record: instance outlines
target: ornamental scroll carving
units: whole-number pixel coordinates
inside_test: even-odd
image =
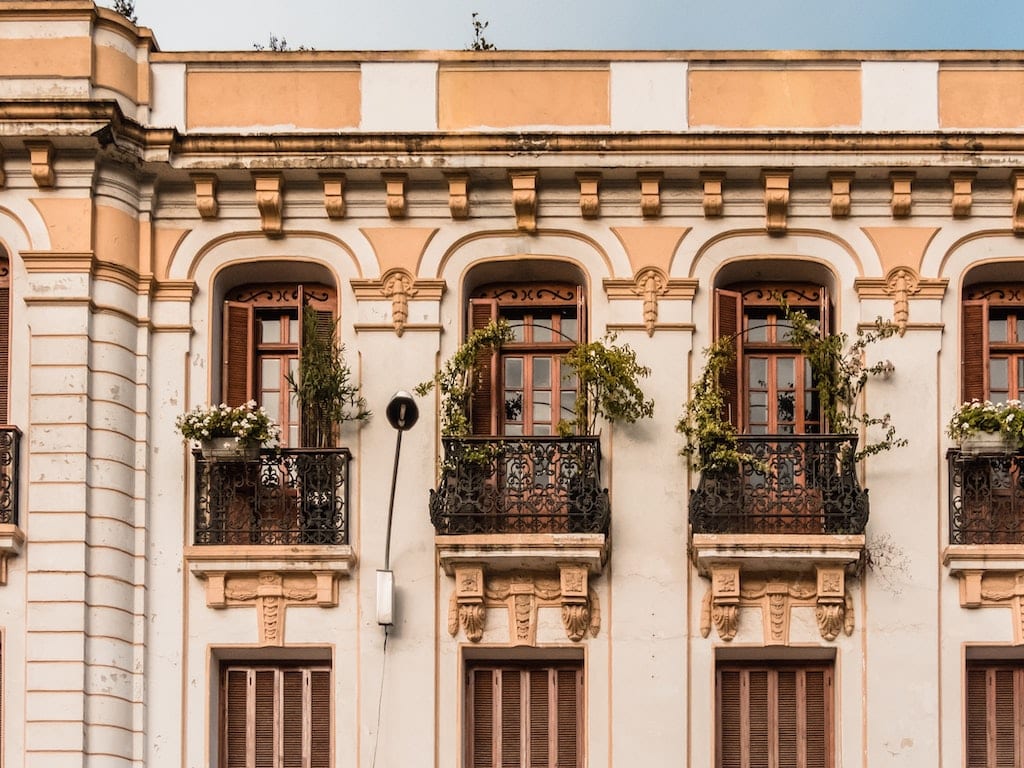
[[[468,565],[455,567],[455,583],[449,606],[448,631],[454,638],[461,628],[469,642],[479,642],[483,636],[488,609],[504,608],[508,614],[510,642],[517,645],[536,645],[538,609],[544,607],[560,607],[562,624],[568,638],[574,642],[581,642],[587,634],[596,638],[600,628],[600,611],[597,593],[588,585],[588,572],[585,566],[562,565],[558,577],[535,573],[485,574],[483,566]]]
[[[381,293],[392,300],[392,322],[397,336],[401,337],[403,335],[409,312],[408,305],[410,299],[418,294],[413,276],[404,269],[393,269],[381,277]]]
[[[771,235],[784,235],[787,230],[787,218],[790,193],[789,186],[791,176],[790,172],[777,171],[764,174],[764,197],[766,230]]]
[[[1024,236],[1024,172],[1019,171],[1012,174],[1011,178],[1012,190],[1011,216],[1012,222],[1012,230],[1015,236]]]
[[[509,174],[512,185],[512,198],[513,208],[516,218],[517,230],[534,233],[537,227],[536,215],[537,211],[537,171],[516,171]]]
[[[833,641],[842,632],[849,636],[854,630],[854,615],[852,598],[845,590],[845,573],[842,566],[831,567],[819,566],[814,574],[742,574],[738,566],[720,566],[711,570],[711,586],[703,599],[701,621],[701,635],[708,638],[713,625],[721,639],[728,642],[734,639],[739,628],[740,607],[760,607],[763,618],[764,641],[766,645],[788,645],[792,608],[797,607],[813,607],[820,635],[824,640]]]
[[[327,572],[299,573],[261,572],[257,573],[207,573],[207,606],[213,608],[256,606],[260,645],[279,646],[284,645],[284,622],[287,607],[299,604],[315,605],[321,607],[332,607],[337,605],[337,595],[334,574]]]
[[[648,336],[653,336],[658,317],[658,298],[668,293],[668,278],[662,270],[652,267],[648,267],[638,272],[635,278],[635,285],[633,292],[643,299],[643,323]]]
[[[901,337],[905,334],[909,318],[909,297],[919,292],[920,288],[919,278],[915,271],[907,267],[896,267],[887,274],[885,284],[885,292],[892,297],[894,304],[894,312],[893,319]]]
[[[892,186],[891,209],[893,218],[905,218],[911,216],[912,200],[912,185],[915,177],[915,173],[894,173],[889,176]]]
[[[261,217],[261,227],[264,233],[270,236],[279,236],[283,234],[283,179],[280,174],[254,175],[256,197],[256,201]]]
[[[32,178],[39,188],[51,188],[55,185],[54,156],[54,146],[49,142],[25,142],[25,148],[29,151],[30,170]]]
[[[854,174],[845,172],[835,172],[828,175],[831,186],[830,212],[833,218],[844,218],[850,216],[852,205],[852,195],[851,190]]]
[[[219,208],[217,194],[218,179],[215,175],[197,174],[192,176],[195,188],[196,208],[202,218],[207,219],[217,218]]]
[[[960,583],[960,601],[962,607],[971,609],[993,607],[1011,609],[1013,632],[1013,644],[1024,645],[1024,571],[997,571],[965,570],[957,573]]]

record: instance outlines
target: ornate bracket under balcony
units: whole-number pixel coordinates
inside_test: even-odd
[[[961,606],[970,609],[989,607],[1009,609],[1015,645],[1024,645],[1024,453],[994,453],[968,454],[954,449],[947,453],[949,484],[949,544],[943,553],[943,562],[959,581]]]
[[[706,638],[714,625],[721,639],[731,641],[738,633],[741,608],[760,607],[765,645],[789,644],[792,608],[813,607],[821,638],[832,641],[842,632],[850,634],[854,627],[853,604],[846,585],[846,575],[863,556],[868,508],[867,491],[860,487],[853,460],[856,437],[840,435],[767,435],[740,437],[740,449],[756,457],[754,462],[732,469],[704,473],[691,496],[692,555],[700,573],[711,581],[703,601],[701,629]]]
[[[437,490],[431,492],[430,507],[440,565],[454,580],[448,624],[453,637],[461,628],[471,643],[482,640],[488,608],[504,608],[509,618],[509,643],[536,644],[538,609],[559,606],[565,635],[574,642],[597,633],[601,622],[597,596],[588,580],[602,571],[608,555],[609,504],[607,491],[600,486],[600,446],[598,437],[509,437],[505,438],[445,438],[442,478]]]
[[[338,601],[338,578],[350,574],[356,559],[348,540],[347,517],[347,478],[350,455],[348,449],[263,449],[256,460],[209,460],[195,453],[196,499],[193,545],[184,551],[190,572],[205,581],[207,605],[212,608],[255,607],[257,614],[260,645],[283,645],[285,609],[290,606],[334,607]]]

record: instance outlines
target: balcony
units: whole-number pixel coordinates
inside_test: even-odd
[[[194,454],[196,483],[195,500],[194,542],[197,546],[214,545],[342,545],[348,543],[348,466],[351,456],[347,448],[332,449],[263,449],[256,460],[205,459],[197,450]]]
[[[0,426],[0,585],[7,583],[7,563],[9,558],[20,553],[24,545],[25,537],[19,525],[18,489],[19,485],[19,451],[21,432],[16,426]]]
[[[853,632],[853,614],[845,584],[846,572],[863,556],[868,509],[868,491],[860,487],[854,459],[857,437],[852,435],[752,435],[739,437],[739,449],[755,459],[734,469],[704,472],[690,497],[689,516],[693,535],[691,553],[700,573],[710,579],[708,623],[700,628],[707,637],[713,623],[722,639],[730,642],[738,633],[740,608],[756,607],[772,621],[762,620],[763,642],[768,645],[789,644],[790,608],[813,605],[822,639],[832,641],[842,632]]]
[[[949,545],[1024,545],[1024,453],[966,454],[952,448],[947,454],[949,483]]]

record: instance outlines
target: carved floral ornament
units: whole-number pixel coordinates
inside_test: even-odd
[[[663,298],[691,301],[696,293],[697,280],[685,278],[670,278],[660,267],[648,266],[638,270],[632,280],[606,279],[603,284],[609,299],[634,299],[638,296],[642,301],[642,312],[643,328],[652,337],[659,324],[659,301]]]
[[[960,598],[961,606],[968,609],[993,607],[1000,608],[1009,608],[1012,616],[1013,640],[1014,645],[1024,645],[1024,571],[968,570],[956,571],[960,584]]]
[[[429,301],[439,301],[444,291],[445,286],[443,280],[415,278],[411,272],[403,268],[394,268],[385,272],[380,279],[353,279],[351,283],[357,299],[361,301],[379,300],[383,297],[391,300],[391,324],[397,336],[401,337],[407,328],[409,316],[409,302],[414,299]]]
[[[508,616],[510,641],[517,645],[536,645],[538,608],[561,606],[561,618],[567,637],[574,642],[580,642],[588,633],[595,638],[600,630],[600,611],[597,593],[588,586],[588,571],[586,566],[561,565],[558,577],[538,573],[486,574],[482,565],[455,566],[455,586],[452,592],[449,607],[448,631],[454,638],[461,628],[469,642],[479,642],[482,638],[489,609],[504,608]]]
[[[739,628],[740,608],[759,607],[763,620],[764,644],[769,645],[788,645],[792,612],[793,607],[813,607],[820,635],[824,640],[833,641],[842,632],[849,636],[854,630],[853,602],[845,587],[844,566],[818,566],[814,574],[742,574],[739,566],[718,566],[711,569],[711,586],[703,599],[700,625],[702,637],[708,637],[713,624],[721,639],[728,642],[734,639]]]

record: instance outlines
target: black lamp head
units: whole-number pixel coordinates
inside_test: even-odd
[[[393,428],[400,431],[405,431],[414,426],[418,419],[419,413],[418,408],[411,394],[406,391],[398,391],[391,397],[386,409],[386,417]]]

